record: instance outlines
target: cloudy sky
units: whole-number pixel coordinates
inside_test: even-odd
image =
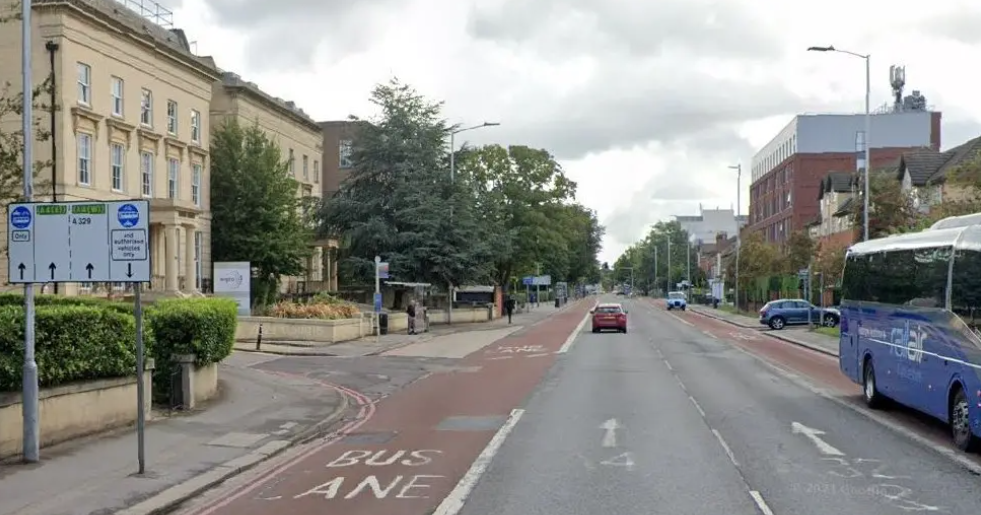
[[[919,88],[932,106],[944,111],[944,148],[981,134],[981,106],[971,70],[981,50],[981,3],[964,0],[865,2],[842,0],[791,2],[770,0],[240,0],[160,0],[175,9],[175,25],[185,29],[200,55],[213,55],[222,68],[236,72],[276,96],[292,100],[321,121],[372,114],[367,99],[371,87],[395,75],[429,97],[446,101],[445,114],[452,123],[501,122],[501,126],[468,133],[469,143],[525,144],[549,149],[579,185],[579,200],[597,211],[608,232],[600,259],[612,261],[654,222],[712,207],[728,207],[736,203],[737,182],[729,164],[748,163],[753,153],[799,112],[858,112],[864,108],[864,70],[862,60],[839,54],[806,53],[808,45],[828,45],[872,55],[873,105],[885,103],[889,96],[888,69],[891,64],[907,65],[907,92]],[[748,212],[748,180],[742,182],[742,213]]]

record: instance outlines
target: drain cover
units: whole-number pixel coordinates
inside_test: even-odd
[[[502,426],[508,417],[504,416],[452,416],[444,419],[439,424],[436,429],[443,431],[491,431],[496,430]]]

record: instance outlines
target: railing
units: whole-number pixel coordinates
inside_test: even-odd
[[[174,25],[174,19],[173,12],[162,5],[152,0],[114,0],[118,3],[133,11],[143,17],[164,28],[171,29]]]

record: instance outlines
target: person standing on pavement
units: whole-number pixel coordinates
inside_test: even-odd
[[[516,301],[510,294],[505,302],[505,310],[507,314],[508,319],[508,323],[511,324],[512,322],[512,317],[515,307]]]
[[[416,304],[415,299],[411,299],[409,303],[406,310],[408,323],[408,334],[412,335],[416,333],[415,329],[416,317]]]

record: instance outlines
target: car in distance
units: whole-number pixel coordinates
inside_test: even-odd
[[[677,309],[686,310],[687,304],[686,296],[684,292],[678,291],[668,292],[668,294],[666,302],[667,310]]]
[[[840,312],[833,308],[821,308],[801,299],[777,299],[769,302],[760,309],[760,323],[776,330],[782,329],[787,325],[808,324],[808,311],[810,311],[810,322],[820,324],[826,327],[834,327],[838,325],[841,317]]]
[[[598,305],[591,310],[592,318],[592,333],[598,333],[605,329],[615,330],[618,332],[627,333],[627,312],[620,303],[603,303]]]

